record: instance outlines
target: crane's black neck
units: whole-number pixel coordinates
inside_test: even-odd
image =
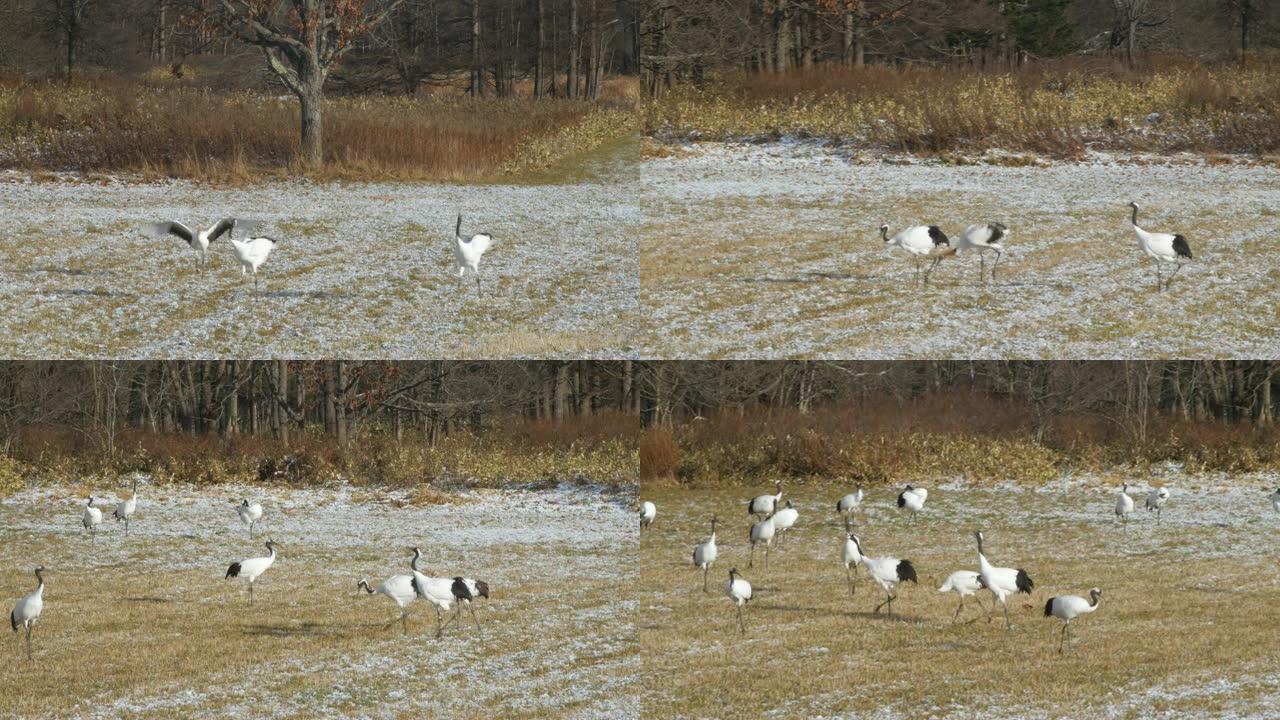
[[[1132,211],[1132,215],[1131,224],[1135,226],[1137,225],[1137,217],[1138,209],[1136,205],[1131,206]]]

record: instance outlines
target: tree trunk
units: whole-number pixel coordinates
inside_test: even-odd
[[[579,77],[580,51],[581,43],[579,31],[578,0],[570,0],[570,13],[569,28],[570,32],[569,43],[569,62],[567,71],[566,90],[566,98],[579,98]]]
[[[471,0],[471,29],[470,33],[471,75],[469,92],[472,97],[482,97],[484,93],[483,71],[480,52],[480,7],[479,0]]]
[[[787,0],[779,0],[775,15],[775,34],[776,48],[774,54],[774,71],[778,74],[784,74],[788,71],[793,37],[791,18]]]
[[[534,98],[543,98],[545,89],[544,72],[545,38],[545,0],[537,0],[536,6],[537,16],[537,24],[535,57]]]
[[[1135,69],[1135,60],[1137,25],[1136,19],[1130,19],[1128,26],[1128,34],[1126,40],[1126,52],[1127,64],[1130,69]]]
[[[311,169],[316,169],[322,166],[323,160],[322,135],[322,92],[323,78],[307,82],[303,92],[299,93],[301,124],[301,158],[305,166]]]

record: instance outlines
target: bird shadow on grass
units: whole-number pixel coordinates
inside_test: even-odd
[[[373,629],[382,629],[385,624],[372,624],[340,625],[312,622],[281,624],[259,623],[245,625],[240,629],[244,635],[278,637],[342,637],[349,636]]]
[[[53,290],[48,291],[34,290],[30,294],[37,295],[50,295],[66,297],[115,297],[126,298],[137,297],[131,293],[117,293],[101,289],[87,289],[75,288],[77,289]]]
[[[344,290],[327,291],[319,290],[280,290],[278,291],[271,291],[253,292],[252,297],[279,299],[329,299],[350,297],[351,293]]]
[[[854,275],[846,273],[811,271],[788,277],[764,276],[743,278],[743,282],[750,284],[798,284],[814,282],[824,280],[860,281],[870,281],[878,279],[874,276],[866,275]]]
[[[107,270],[87,270],[72,268],[48,266],[46,265],[33,268],[27,271],[29,274],[44,273],[59,274],[74,277],[97,276],[103,276],[114,275],[114,272]]]

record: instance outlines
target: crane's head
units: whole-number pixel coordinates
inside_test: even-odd
[[[34,569],[34,573],[41,582],[43,582],[43,574],[48,571],[42,564]]]
[[[366,579],[362,579],[357,583],[358,591],[363,590],[368,593],[372,595],[373,591]]]
[[[275,550],[275,545],[272,539],[268,539],[265,543],[266,548],[273,553]]]
[[[729,574],[731,580],[735,578],[739,574],[736,568],[736,567],[730,569]]]
[[[1129,203],[1129,207],[1133,208],[1135,210],[1139,208],[1139,206],[1136,202],[1132,201]]]
[[[92,496],[88,496],[87,501],[87,505],[91,506],[93,503],[93,498]]]
[[[879,229],[883,241],[887,243],[889,239],[887,234],[889,229],[889,224],[882,224]]]
[[[792,508],[793,504],[791,500],[789,498],[784,505],[788,508]]]
[[[1103,594],[1102,590],[1094,586],[1089,592],[1090,597],[1092,601],[1095,605],[1099,602]]]
[[[974,537],[980,546],[983,541],[984,537],[982,532],[979,530],[975,530]]]

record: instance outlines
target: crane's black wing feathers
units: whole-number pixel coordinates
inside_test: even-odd
[[[1177,255],[1188,259],[1192,259],[1192,252],[1184,236],[1179,234],[1174,236],[1172,247]]]
[[[231,564],[224,579],[227,579],[239,576],[241,569],[241,563],[237,562]]]
[[[928,233],[935,246],[940,246],[944,245],[949,246],[949,240],[947,237],[938,226],[929,226]]]

